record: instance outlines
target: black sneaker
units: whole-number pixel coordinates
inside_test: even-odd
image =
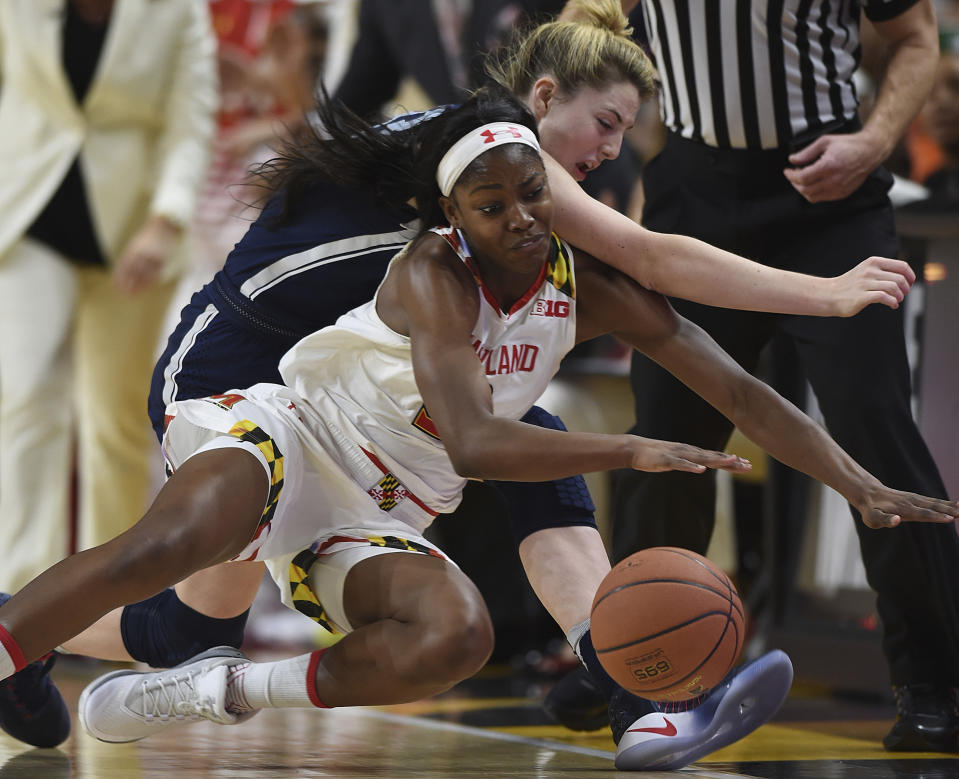
[[[931,684],[916,684],[897,687],[894,691],[897,704],[897,720],[883,740],[884,748],[889,751],[959,752],[959,709],[956,698],[956,690],[949,688],[938,688]]]
[[[545,711],[553,720],[574,731],[591,731],[601,729],[609,724],[608,705],[602,694],[585,667],[581,665],[557,682],[545,697],[542,706]]]
[[[0,682],[0,728],[11,736],[35,747],[47,748],[59,745],[69,737],[71,726],[69,711],[60,693],[50,678],[49,673],[56,660],[55,652],[28,665],[12,676]],[[8,594],[0,593],[0,606],[10,598]]]
[[[608,717],[613,738],[615,744],[619,744],[624,734],[637,720],[646,715],[659,710],[658,704],[648,700],[639,698],[622,688],[617,688],[612,694],[608,708]]]

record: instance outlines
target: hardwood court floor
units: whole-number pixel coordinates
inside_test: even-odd
[[[0,733],[0,779],[167,779],[171,777],[205,777],[255,779],[290,777],[366,777],[408,779],[492,779],[497,776],[536,779],[637,776],[613,769],[614,746],[608,730],[580,735],[549,724],[537,705],[545,684],[491,671],[437,699],[414,704],[373,709],[311,710],[267,710],[239,726],[225,727],[205,723],[173,728],[137,743],[122,745],[103,744],[75,729],[69,740],[57,750],[34,750]],[[819,691],[796,688],[776,718],[751,736],[677,773],[649,772],[638,776],[778,779],[959,779],[959,758],[925,753],[896,758],[882,750],[880,742],[894,715],[891,705],[829,699]],[[109,668],[62,660],[54,674],[73,712],[84,684]]]

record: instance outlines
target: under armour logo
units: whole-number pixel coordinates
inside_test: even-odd
[[[507,127],[507,128],[494,131],[489,129],[487,129],[479,134],[485,138],[484,144],[495,142],[497,136],[507,134],[515,138],[521,138],[522,136],[520,132],[514,127]]]

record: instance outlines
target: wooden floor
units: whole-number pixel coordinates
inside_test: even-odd
[[[224,777],[247,779],[290,777],[371,777],[423,779],[515,777],[543,779],[570,777],[581,779],[618,775],[613,766],[614,746],[608,730],[580,735],[549,724],[538,705],[550,682],[522,678],[494,668],[440,698],[421,703],[377,709],[307,710],[267,710],[241,725],[226,727],[205,723],[177,727],[130,745],[102,744],[76,728],[68,741],[58,750],[34,750],[0,733],[0,779],[57,779],[76,776],[85,779],[156,779],[174,777]],[[917,754],[895,759],[879,744],[895,713],[887,703],[830,699],[820,691],[796,687],[775,720],[743,740],[677,773],[649,772],[642,776],[789,779],[959,778],[959,759],[947,755]],[[54,674],[73,712],[83,685],[109,667],[63,658]]]

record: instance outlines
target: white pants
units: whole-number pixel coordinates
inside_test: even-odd
[[[148,502],[157,448],[146,415],[146,401],[162,320],[174,285],[167,282],[130,297],[116,290],[107,270],[76,266],[45,245],[25,237],[0,260],[0,591],[13,592],[67,554],[69,544],[70,486],[75,464],[78,477],[77,546],[82,549],[103,543],[138,521]]]

